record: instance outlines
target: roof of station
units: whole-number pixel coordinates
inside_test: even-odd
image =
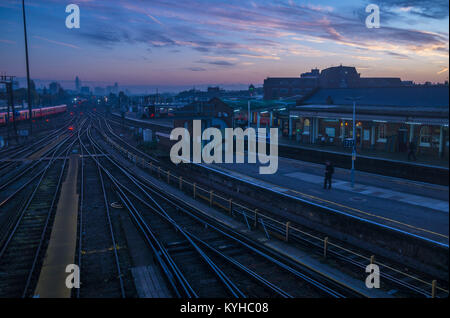
[[[250,104],[251,110],[268,111],[276,109],[280,110],[289,106],[296,106],[296,100],[274,100],[254,99],[250,99]],[[224,102],[234,109],[238,109],[247,110],[248,104],[249,99],[245,98],[239,99],[241,98],[231,98],[229,99],[223,99]]]
[[[352,105],[352,98],[356,99],[358,105],[375,106],[380,106],[385,107],[389,106],[398,107],[418,107],[445,108],[449,107],[449,86],[413,86],[409,87],[394,87],[372,88],[353,88],[331,89],[321,89],[303,102],[303,104],[312,105]]]

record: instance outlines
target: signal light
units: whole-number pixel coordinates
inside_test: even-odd
[[[71,125],[68,129],[68,130],[73,131],[73,127]]]

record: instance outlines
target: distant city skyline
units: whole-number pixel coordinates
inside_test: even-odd
[[[101,1],[77,0],[81,13],[81,29],[67,29],[64,24],[66,3],[54,0],[27,0],[27,14],[31,78],[46,81],[58,81],[65,88],[79,76],[81,83],[90,83],[91,88],[119,83],[120,87],[173,92],[194,87],[220,86],[242,88],[250,84],[261,85],[265,77],[297,77],[315,67],[321,69],[342,64],[356,67],[364,76],[379,77],[396,77],[417,82],[443,82],[448,80],[448,1],[436,0],[426,2],[414,0],[333,1],[325,0],[311,2],[290,0],[272,1],[264,0],[256,1],[232,0],[228,1],[198,0],[182,1]],[[20,78],[25,76],[25,64],[21,10],[21,0],[5,0],[0,3],[0,22],[4,31],[0,36],[0,70]],[[365,25],[365,7],[370,3],[378,4],[381,10],[381,29],[368,29]]]
[[[192,85],[172,85],[174,86],[166,85],[127,85],[118,83],[119,90],[123,90],[128,89],[133,94],[144,94],[142,93],[155,94],[157,89],[161,93],[176,93],[184,90],[197,89],[204,90],[210,87],[214,87],[218,86],[227,90],[237,90],[248,89],[249,85],[253,84],[258,87],[262,87],[263,84],[261,80],[261,83],[239,83],[231,84],[215,83]],[[42,79],[36,78],[31,78],[35,83],[37,89],[42,89],[49,86],[50,83],[55,82],[59,83],[63,89],[76,90],[75,80]],[[107,86],[111,86],[115,84],[112,82],[83,81],[80,77],[81,86],[89,86],[91,90],[95,89],[97,87],[107,88]],[[20,87],[26,87],[26,77],[19,77],[15,79],[18,83]]]

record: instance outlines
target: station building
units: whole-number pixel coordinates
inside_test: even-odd
[[[352,88],[375,87],[400,87],[412,84],[408,82],[403,82],[400,78],[384,77],[362,77],[357,71],[355,67],[339,65],[339,66],[331,67],[323,70],[313,69],[309,72],[301,74],[300,77],[283,78],[279,77],[271,77],[264,80],[264,100],[273,100],[281,98],[286,98],[296,96],[302,97],[313,93],[320,88]]]
[[[448,132],[449,114],[449,91],[448,86],[439,86],[382,87],[362,88],[339,88],[319,89],[312,95],[290,110],[289,119],[289,138],[303,144],[319,144],[334,145],[338,147],[346,147],[353,138],[353,100],[356,100],[356,144],[359,149],[365,149],[380,150],[388,152],[406,152],[408,148],[408,143],[414,142],[419,153],[425,153],[447,158],[449,153],[449,136]]]

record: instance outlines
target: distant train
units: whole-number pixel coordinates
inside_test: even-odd
[[[49,107],[39,108],[32,109],[32,118],[36,118],[45,117],[56,114],[63,113],[67,111],[67,105],[61,105],[57,106],[53,106]],[[29,119],[29,111],[27,110],[19,110],[21,111],[16,111],[16,113],[15,120],[20,121],[24,120]],[[0,112],[0,125],[2,125],[6,123],[7,112]],[[9,115],[9,122],[13,122],[12,112],[10,112]]]

